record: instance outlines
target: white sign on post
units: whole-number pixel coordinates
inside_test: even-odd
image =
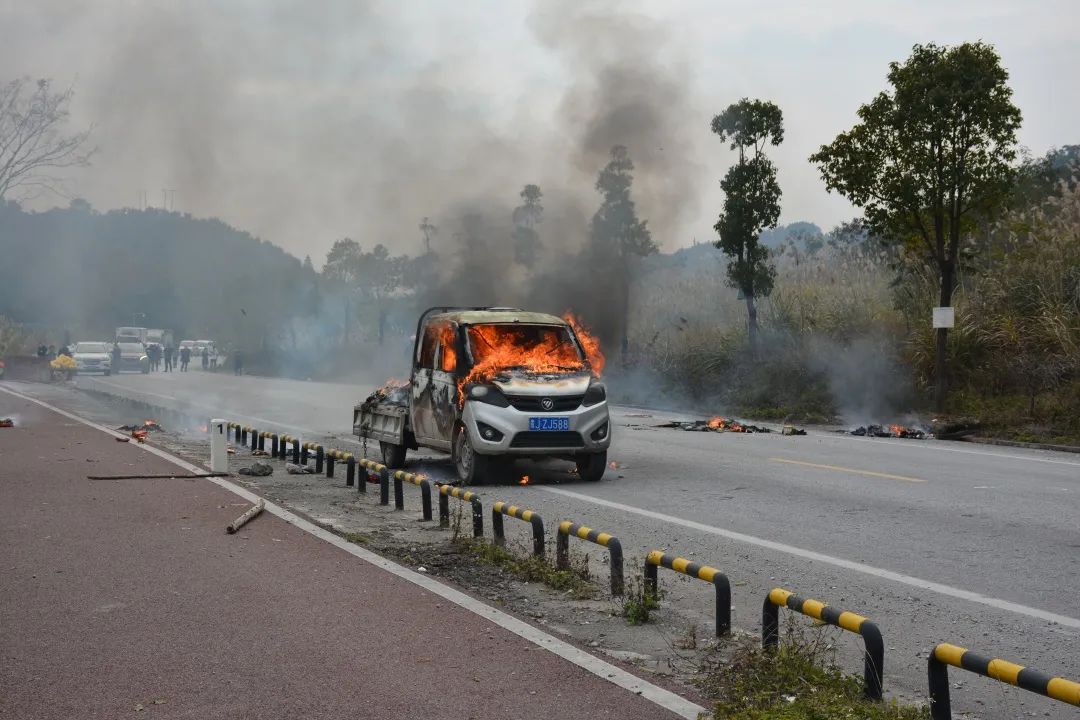
[[[955,315],[953,307],[935,307],[933,310],[933,329],[946,328],[953,328],[955,325]]]

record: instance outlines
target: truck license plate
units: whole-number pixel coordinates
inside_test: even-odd
[[[569,431],[569,417],[529,417],[529,431]]]

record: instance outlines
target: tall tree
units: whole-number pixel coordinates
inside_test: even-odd
[[[425,254],[432,254],[431,243],[432,238],[436,236],[439,228],[430,222],[428,217],[424,217],[419,227],[422,233],[424,241],[424,250]]]
[[[729,285],[738,289],[744,298],[748,315],[748,336],[752,355],[757,356],[758,330],[756,299],[770,295],[774,285],[775,269],[769,261],[769,250],[758,241],[762,230],[775,227],[779,218],[781,191],[776,178],[776,169],[764,152],[766,144],[779,145],[783,140],[783,118],[780,108],[771,102],[743,98],[712,119],[712,131],[739,153],[739,162],[730,168],[720,185],[725,195],[723,211],[714,227],[720,236],[716,244],[729,259],[727,271]]]
[[[590,227],[590,250],[603,261],[608,261],[616,270],[619,318],[618,334],[621,360],[625,366],[628,361],[629,290],[634,259],[656,253],[657,247],[653,242],[646,221],[638,220],[635,204],[631,198],[633,164],[626,146],[616,145],[611,149],[611,161],[600,171],[595,187],[604,196],[600,206],[593,216]]]
[[[522,200],[522,204],[514,209],[512,219],[514,227],[513,238],[515,261],[530,268],[535,263],[540,245],[539,234],[535,228],[542,221],[543,207],[541,203],[542,193],[538,185],[526,184],[519,195]]]
[[[58,190],[61,180],[53,173],[67,168],[87,165],[94,150],[87,147],[90,129],[65,135],[64,126],[69,116],[68,107],[74,91],[55,92],[51,90],[49,81],[44,79],[35,81],[22,77],[0,85],[0,201],[18,189],[29,196],[44,190]]]
[[[1013,103],[1007,73],[993,47],[982,43],[966,43],[950,48],[932,44],[916,45],[906,63],[891,62],[887,80],[892,87],[858,109],[860,122],[814,154],[810,161],[817,163],[829,190],[838,192],[863,209],[868,229],[899,245],[935,269],[939,279],[939,306],[951,307],[963,242],[978,220],[992,214],[1005,201],[1014,172],[1013,164],[1017,156],[1016,133],[1021,123],[1021,112]],[[942,411],[947,393],[947,328],[937,329],[935,355],[935,404]]]
[[[363,251],[359,243],[348,237],[336,240],[328,253],[322,272],[325,278],[338,287],[343,303],[343,323],[342,344],[349,344],[349,336],[352,323],[352,307],[360,298],[360,281],[363,271]]]

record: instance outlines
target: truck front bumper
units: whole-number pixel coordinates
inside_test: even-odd
[[[581,406],[574,410],[545,413],[520,411],[511,406],[505,408],[470,400],[466,403],[461,417],[474,451],[484,455],[547,456],[568,456],[597,453],[608,449],[611,441],[611,425],[606,401],[589,407]],[[529,417],[567,417],[569,425],[568,431],[537,431],[529,429]],[[485,426],[494,431],[495,437],[485,437]]]

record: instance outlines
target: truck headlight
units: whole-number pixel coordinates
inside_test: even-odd
[[[606,400],[606,387],[602,382],[596,381],[592,381],[583,398],[582,403],[585,407],[595,405]]]
[[[503,408],[508,407],[510,403],[505,396],[497,387],[492,385],[471,384],[466,386],[465,392],[468,399]]]

